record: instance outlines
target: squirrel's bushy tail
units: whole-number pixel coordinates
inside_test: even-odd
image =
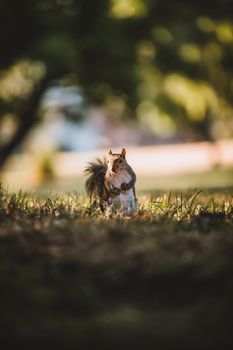
[[[88,177],[85,184],[86,190],[88,195],[92,198],[93,194],[97,195],[100,197],[102,196],[104,185],[104,180],[107,169],[106,159],[101,160],[100,158],[88,163],[87,167],[84,170],[84,174]]]

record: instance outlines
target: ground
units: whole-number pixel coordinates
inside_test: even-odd
[[[0,296],[1,343],[7,342],[9,348],[22,345],[31,349],[58,347],[66,349],[194,349],[226,349],[232,340],[233,308],[233,190],[194,191],[153,193],[139,196],[138,212],[134,218],[122,217],[119,213],[113,219],[102,215],[97,207],[85,198],[71,194],[60,196],[46,197],[20,193],[9,194],[1,188],[0,203]]]

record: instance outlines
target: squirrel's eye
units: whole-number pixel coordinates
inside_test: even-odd
[[[123,163],[123,159],[121,158],[119,161],[119,163]]]

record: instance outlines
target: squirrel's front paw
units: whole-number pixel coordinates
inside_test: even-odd
[[[120,189],[116,188],[117,187],[112,187],[111,192],[116,195],[119,195],[120,193]]]
[[[124,190],[122,191],[127,190],[130,188],[128,188],[128,184],[124,183],[122,183],[121,186],[121,190]]]

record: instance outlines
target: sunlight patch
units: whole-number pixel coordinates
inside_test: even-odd
[[[111,11],[112,16],[120,19],[124,19],[132,17],[144,17],[147,13],[147,8],[145,3],[141,0],[112,0],[112,4]]]

